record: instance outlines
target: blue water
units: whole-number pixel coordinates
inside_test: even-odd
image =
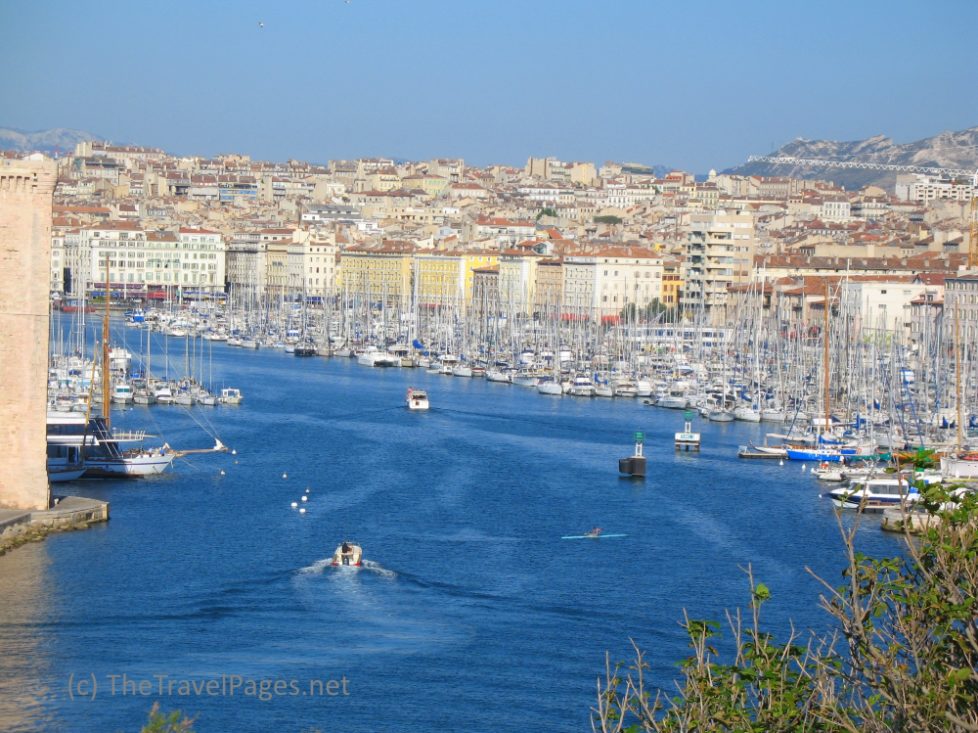
[[[70,492],[111,501],[111,522],[17,549],[0,560],[0,729],[17,731],[137,731],[154,701],[197,717],[196,730],[213,731],[584,731],[607,650],[613,659],[629,659],[631,637],[649,654],[654,682],[670,686],[688,649],[679,625],[684,608],[697,618],[722,619],[722,612],[748,600],[745,566],[773,590],[765,618],[777,629],[824,630],[830,626],[825,613],[817,609],[818,583],[806,573],[806,565],[836,583],[844,561],[835,516],[820,487],[796,462],[738,461],[737,445],[762,437],[764,426],[699,422],[704,450],[699,454],[674,454],[671,434],[683,427],[681,413],[645,407],[638,400],[548,398],[523,388],[428,374],[421,370],[360,368],[353,360],[298,359],[277,351],[248,352],[214,344],[212,366],[214,383],[237,386],[246,392],[241,407],[131,408],[115,417],[119,426],[146,427],[177,447],[208,447],[212,427],[237,454],[192,456],[175,463],[174,471],[149,481],[87,481],[70,485]],[[287,689],[309,693],[310,680],[336,680],[334,694],[274,694],[270,700],[234,693],[159,694],[157,674],[168,682],[279,679]],[[631,454],[633,432],[645,431],[650,476],[642,482],[618,478],[617,458]],[[337,570],[323,566],[338,542],[346,537],[360,542],[371,565],[361,570]],[[861,549],[875,555],[899,552],[899,541],[879,531],[875,518],[858,530]],[[433,408],[427,415],[403,408],[408,385],[427,388]],[[596,525],[627,537],[602,540],[561,541]],[[98,687],[94,700],[69,696],[69,680],[92,679]],[[121,690],[121,675],[145,683],[143,690]],[[309,488],[306,515],[289,508]]]

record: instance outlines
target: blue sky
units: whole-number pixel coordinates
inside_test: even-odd
[[[472,164],[523,164],[529,155],[593,161],[616,160],[677,166],[696,172],[739,164],[751,153],[765,153],[796,137],[854,140],[882,133],[902,142],[978,125],[978,0],[771,2],[659,2],[655,0],[273,0],[120,0],[114,1],[0,0],[0,126],[31,130],[65,127],[88,131],[113,141],[157,146],[176,154],[246,153],[264,160],[322,160],[382,155],[413,159],[459,155]]]

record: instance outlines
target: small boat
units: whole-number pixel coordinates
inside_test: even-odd
[[[231,405],[237,405],[241,403],[243,396],[239,388],[228,387],[222,389],[218,401],[220,404]]]
[[[295,345],[293,349],[293,355],[296,357],[310,357],[318,355],[318,351],[315,345],[310,341],[304,341]]]
[[[863,482],[831,490],[827,494],[838,508],[854,509],[858,511],[881,511],[887,508],[905,506],[918,502],[921,497],[916,487],[901,476],[884,478],[872,479]]]
[[[362,548],[358,545],[348,541],[343,541],[336,549],[332,557],[331,566],[351,566],[358,567],[362,565]]]
[[[817,467],[812,469],[811,472],[817,479],[824,481],[837,482],[841,482],[847,479],[848,475],[844,469],[845,465],[844,462],[832,462],[822,461]]]
[[[560,383],[551,377],[542,377],[537,384],[537,391],[541,394],[556,396],[560,396],[564,393]]]
[[[562,539],[566,540],[577,539],[599,539],[622,538],[628,536],[624,534],[604,533],[600,528],[596,527],[581,535],[572,535],[562,536]]]
[[[745,446],[740,446],[738,453],[738,458],[757,459],[783,459],[787,457],[787,451],[783,447],[763,445],[759,446],[750,443]]]
[[[368,346],[364,351],[357,356],[358,364],[373,367],[400,367],[401,363],[400,358],[388,352],[379,350],[374,346]]]
[[[426,392],[424,390],[408,387],[406,400],[408,409],[413,411],[428,410],[430,406]]]
[[[592,380],[588,377],[581,375],[577,375],[572,381],[567,393],[572,396],[591,397],[595,397],[595,388]]]
[[[112,402],[123,404],[127,404],[132,403],[134,398],[132,386],[124,382],[118,382],[112,386],[112,392],[110,398]]]

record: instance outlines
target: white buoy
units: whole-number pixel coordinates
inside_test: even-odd
[[[310,493],[310,488],[307,487],[305,490],[305,493],[308,494]]]
[[[301,514],[304,514],[306,511],[305,507],[301,507],[299,510],[300,515]]]
[[[302,495],[301,498],[302,502],[306,502],[308,499],[309,498],[305,495]]]
[[[220,475],[222,476],[226,475],[224,470],[222,468],[220,471]]]
[[[282,477],[283,479],[287,479],[288,476],[287,473],[283,472]]]
[[[784,464],[784,463],[783,459],[779,459],[779,466],[783,466]]]
[[[291,503],[291,508],[295,509],[296,508],[298,507],[298,503],[294,501],[292,502]]]
[[[801,469],[802,472],[805,472],[807,468],[806,464],[802,464]]]
[[[236,449],[232,449],[231,453],[232,455],[236,455],[237,454]]]

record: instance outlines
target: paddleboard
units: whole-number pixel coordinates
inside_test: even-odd
[[[595,539],[618,538],[626,537],[626,534],[602,534],[597,536],[587,535],[577,535],[563,536],[560,538],[566,540],[573,539]]]

